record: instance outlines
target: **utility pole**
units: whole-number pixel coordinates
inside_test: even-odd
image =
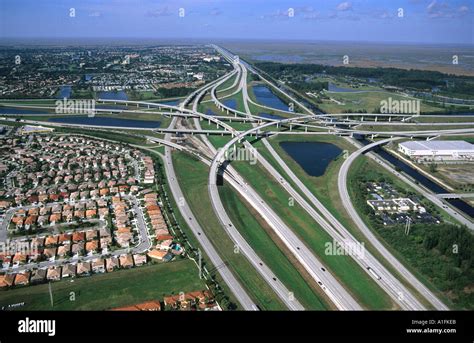
[[[406,221],[405,230],[405,234],[408,235],[410,231],[411,222],[411,218],[409,217],[407,217]]]
[[[202,279],[202,257],[200,249],[198,249],[198,261],[199,275],[199,279]]]
[[[51,280],[48,285],[50,298],[51,306],[52,307],[54,306],[53,301],[53,295],[52,293]]]

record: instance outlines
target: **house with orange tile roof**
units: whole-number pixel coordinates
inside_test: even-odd
[[[45,238],[43,237],[34,237],[33,239],[32,237],[31,244],[33,246],[40,247],[44,246],[45,240]]]
[[[79,243],[74,243],[71,248],[71,253],[75,255],[78,254],[78,255],[82,255],[85,249],[85,243],[83,242],[77,242]]]
[[[150,205],[146,207],[147,211],[159,211],[161,213],[160,207],[157,205]]]
[[[87,230],[85,233],[86,240],[92,240],[97,239],[97,230]]]
[[[13,258],[13,263],[19,264],[23,264],[27,262],[27,255],[19,253],[16,253]]]
[[[12,216],[11,222],[14,224],[18,227],[22,227],[25,219],[24,217],[14,216],[13,218]]]
[[[62,271],[62,278],[71,277],[77,276],[76,275],[76,265],[72,264],[67,264],[63,266]]]
[[[104,273],[105,271],[105,263],[104,259],[100,258],[96,259],[95,258],[92,262],[92,271],[96,273]]]
[[[185,310],[198,309],[204,310],[208,307],[208,303],[214,306],[214,301],[212,296],[209,291],[198,291],[190,292],[183,294],[168,296],[164,297],[164,304],[166,308],[171,309]]]
[[[13,286],[15,277],[15,274],[3,274],[5,275],[0,275],[0,288],[4,288]]]
[[[62,233],[64,234],[60,234],[58,238],[58,243],[70,242],[72,238],[72,235],[67,233]]]
[[[90,262],[79,262],[77,265],[77,275],[90,275],[91,269],[91,267]]]
[[[47,258],[51,258],[56,256],[56,252],[57,248],[55,247],[51,247],[53,248],[45,248],[43,251],[43,256],[44,254]]]
[[[15,286],[20,285],[28,285],[30,281],[31,272],[27,271],[24,272],[16,274],[14,282]]]
[[[98,209],[98,212],[99,216],[101,219],[109,215],[109,209],[106,207],[102,207]]]
[[[112,238],[110,236],[100,237],[100,246],[102,249],[107,248],[111,245],[112,241]]]
[[[150,251],[147,254],[150,258],[155,259],[161,261],[166,256],[168,252],[160,250],[154,249]]]
[[[58,243],[58,236],[47,236],[45,242],[45,246],[50,246],[57,245]]]
[[[172,240],[173,238],[173,236],[169,234],[164,234],[166,235],[157,235],[155,236],[157,241],[159,242],[163,241]]]
[[[50,215],[49,220],[51,224],[54,224],[61,221],[61,214],[55,213]]]
[[[97,214],[97,210],[95,209],[88,209],[90,210],[86,210],[86,218],[90,219],[95,217]]]
[[[85,239],[85,233],[83,232],[74,232],[72,238],[73,242],[75,242],[84,241]]]
[[[27,216],[24,222],[24,225],[28,226],[28,227],[34,224],[36,224],[38,217],[33,215],[29,215],[28,218]]]
[[[61,257],[64,257],[70,253],[71,249],[71,244],[69,243],[65,243],[67,244],[61,245],[59,246],[57,251],[57,255]]]
[[[161,306],[160,302],[156,301],[149,301],[139,304],[122,307],[111,309],[114,311],[161,311]]]
[[[161,250],[169,250],[172,244],[172,240],[170,239],[162,241],[161,241],[157,244],[157,248],[159,248]]]
[[[61,267],[59,266],[51,266],[53,267],[49,267],[47,270],[46,278],[49,280],[54,281],[60,280],[61,276]]]
[[[88,252],[94,252],[98,250],[99,246],[98,240],[94,240],[86,242],[85,249]]]
[[[85,211],[83,210],[75,210],[74,213],[74,217],[82,219],[85,218]]]
[[[134,262],[135,266],[140,266],[147,263],[147,260],[146,255],[138,254],[134,254],[133,257]]]
[[[124,255],[120,255],[119,259],[120,263],[120,266],[123,268],[129,268],[133,267],[133,259],[131,255],[130,254],[126,254]]]
[[[170,236],[169,231],[166,229],[157,229],[155,232],[156,237],[163,236]]]
[[[31,216],[38,216],[39,214],[39,209],[38,207],[34,207],[28,210],[28,215]]]
[[[119,260],[114,256],[108,258],[107,257],[105,261],[106,267],[107,272],[111,272],[116,269],[119,268]]]

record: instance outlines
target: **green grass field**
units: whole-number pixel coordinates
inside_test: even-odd
[[[17,308],[23,310],[104,310],[134,304],[148,300],[162,300],[165,295],[176,294],[180,292],[186,292],[205,289],[204,283],[199,279],[197,266],[190,260],[179,260],[168,263],[149,265],[128,270],[121,270],[110,273],[72,279],[66,279],[52,283],[54,306],[51,306],[47,283],[38,285],[12,289],[0,292],[0,306],[25,302],[24,306]],[[71,292],[75,292],[75,301],[70,301]]]
[[[378,113],[373,111],[380,106],[381,100],[386,100],[390,97],[394,100],[413,100],[413,98],[404,97],[393,93],[385,92],[368,92],[358,93],[332,92],[330,93],[326,93],[327,96],[343,104],[339,104],[329,100],[325,100],[318,106],[324,111],[331,113],[340,113],[351,110],[356,111],[365,110],[369,113]],[[441,107],[437,107],[421,102],[420,109],[421,112],[441,112],[445,110]]]

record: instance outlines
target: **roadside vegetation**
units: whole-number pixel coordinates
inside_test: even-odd
[[[428,224],[412,224],[408,235],[405,234],[405,227],[401,225],[385,226],[366,203],[367,197],[367,191],[365,185],[368,181],[391,182],[391,178],[387,173],[374,169],[372,165],[361,160],[356,160],[349,174],[349,191],[355,207],[364,220],[377,234],[396,254],[405,265],[410,266],[430,288],[434,286],[442,292],[445,300],[449,299],[452,307],[459,309],[472,309],[474,305],[474,238],[465,227],[461,227],[445,222],[438,225]],[[437,209],[432,205],[426,203],[422,204],[427,207],[427,211],[437,213]]]

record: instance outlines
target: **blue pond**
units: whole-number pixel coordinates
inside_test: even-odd
[[[265,106],[274,108],[285,111],[288,111],[288,105],[284,102],[277,96],[266,86],[258,85],[252,86],[252,88],[258,103],[259,103]]]
[[[226,106],[232,109],[236,109],[237,107],[237,103],[235,99],[226,99],[228,100],[224,100],[223,103]]]
[[[77,124],[90,125],[111,126],[127,128],[127,127],[144,128],[156,128],[160,126],[161,122],[159,121],[149,121],[130,119],[107,117],[103,117],[97,116],[93,117],[81,116],[71,116],[69,117],[59,117],[49,118],[48,121],[53,122],[62,123]]]
[[[123,91],[102,91],[104,92],[99,92],[97,96],[98,96],[99,99],[120,100],[128,100],[128,98],[127,94]]]
[[[59,90],[59,93],[57,97],[59,99],[70,98],[72,91],[72,87],[70,86],[61,86]]]
[[[337,146],[333,144],[320,142],[281,142],[280,145],[288,155],[300,165],[308,175],[317,177],[323,175],[331,161],[341,154],[342,150]]]

